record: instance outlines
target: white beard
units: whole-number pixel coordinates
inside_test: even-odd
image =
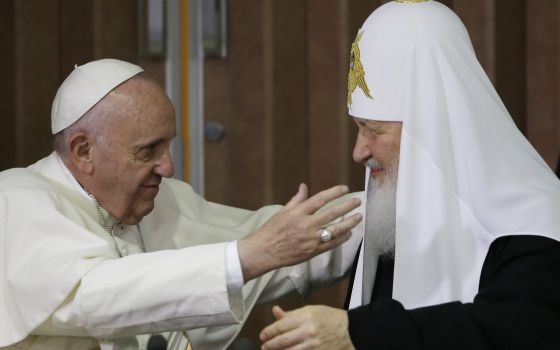
[[[387,175],[381,185],[370,176],[368,182],[367,204],[366,211],[366,230],[367,240],[371,240],[367,246],[375,251],[368,251],[364,253],[369,254],[373,253],[383,257],[394,258],[396,229],[396,195],[397,165],[391,169],[387,169]]]

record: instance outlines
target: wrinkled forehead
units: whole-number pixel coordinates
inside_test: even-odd
[[[380,127],[402,127],[403,122],[401,121],[385,120],[378,120],[355,117],[352,117],[353,121],[359,126]]]

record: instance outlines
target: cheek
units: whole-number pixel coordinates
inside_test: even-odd
[[[375,147],[376,152],[373,153],[374,158],[384,163],[388,163],[392,161],[399,156],[399,151],[398,146],[391,142],[379,142]]]

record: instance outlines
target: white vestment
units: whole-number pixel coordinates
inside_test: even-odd
[[[101,225],[94,204],[73,187],[54,153],[28,168],[8,170],[0,173],[0,328],[0,347],[18,348],[33,349],[87,349],[99,347],[98,341],[114,344],[114,349],[128,349],[126,343],[136,344],[135,335],[185,329],[195,349],[225,349],[236,336],[249,312],[256,303],[269,301],[295,290],[304,295],[309,289],[341,277],[349,269],[361,237],[357,234],[340,249],[325,253],[308,262],[270,272],[245,284],[241,293],[229,294],[226,279],[226,243],[252,232],[278,210],[280,206],[269,206],[253,212],[208,202],[199,196],[185,183],[172,179],[163,179],[156,199],[154,210],[142,220],[141,225],[148,253],[143,253],[136,242],[116,236],[119,246],[127,248],[129,255],[119,259],[114,249],[111,237]]]

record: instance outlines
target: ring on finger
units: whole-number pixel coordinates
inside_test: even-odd
[[[327,228],[323,228],[320,232],[320,238],[322,242],[327,242],[331,241],[333,237],[333,233],[329,230]]]

